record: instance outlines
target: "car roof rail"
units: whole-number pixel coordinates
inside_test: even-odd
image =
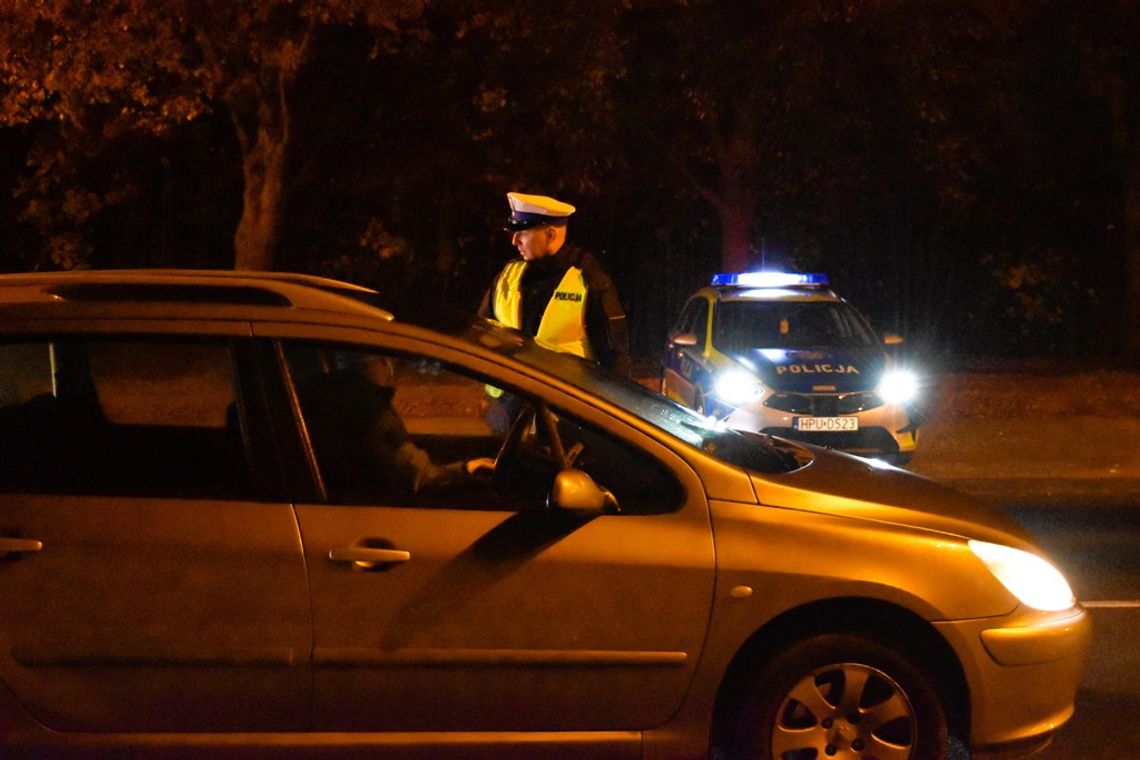
[[[259,306],[293,306],[292,300],[278,292],[253,286],[223,286],[208,284],[184,283],[143,283],[73,282],[55,285],[44,289],[46,293],[66,301],[113,301],[202,303]]]
[[[323,277],[295,273],[222,270],[137,269],[133,270],[103,270],[10,274],[0,276],[0,285],[7,286],[10,297],[0,297],[0,301],[37,301],[158,303],[316,309],[320,310],[365,309],[370,313],[392,321],[393,315],[382,304],[380,294],[374,289]],[[342,299],[348,299],[354,306],[349,307]]]

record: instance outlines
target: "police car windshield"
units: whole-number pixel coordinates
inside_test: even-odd
[[[792,349],[830,347],[870,347],[877,343],[876,338],[856,312],[847,304],[837,301],[722,301],[717,304],[714,319],[713,343],[722,353],[760,348]]]

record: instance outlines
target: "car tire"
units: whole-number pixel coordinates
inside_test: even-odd
[[[946,713],[931,680],[918,666],[887,644],[860,634],[820,634],[787,647],[760,669],[736,719],[729,757],[790,760],[804,758],[879,756],[917,760],[945,757],[949,740]]]

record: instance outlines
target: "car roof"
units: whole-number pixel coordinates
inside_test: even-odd
[[[475,316],[473,312],[455,307],[426,306],[416,294],[397,294],[390,299],[377,290],[328,278],[293,273],[249,271],[154,269],[150,270],[90,270],[63,272],[0,274],[0,329],[21,331],[34,324],[38,330],[59,325],[70,332],[93,320],[133,321],[149,330],[158,323],[245,322],[270,322],[372,329],[437,342],[441,340],[463,351],[497,356],[496,361],[510,361],[512,353],[540,351],[519,332]],[[389,299],[397,309],[387,309]]]
[[[726,302],[781,302],[798,301],[839,302],[843,300],[834,292],[829,289],[810,286],[757,287],[737,286],[706,286],[697,293],[715,301]]]
[[[393,320],[393,314],[379,307],[379,293],[372,289],[332,279],[295,273],[215,270],[140,269],[136,270],[87,270],[0,275],[0,315],[63,318],[80,314],[111,310],[124,317],[145,313],[154,317],[156,310],[171,317],[183,316],[296,320],[305,312],[335,313]]]

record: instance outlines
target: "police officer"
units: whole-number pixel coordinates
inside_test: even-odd
[[[630,362],[625,315],[612,282],[594,255],[567,241],[567,222],[576,207],[550,197],[510,192],[507,196],[511,212],[504,229],[513,233],[512,242],[521,256],[505,264],[484,296],[479,313],[534,337],[540,345],[590,359],[622,375],[630,376]]]

